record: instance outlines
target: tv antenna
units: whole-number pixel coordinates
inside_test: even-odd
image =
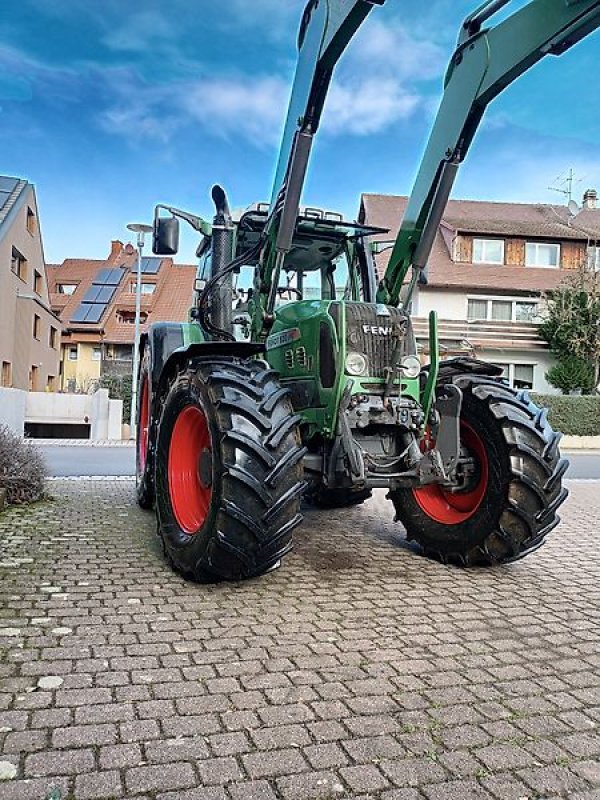
[[[576,179],[574,170],[571,167],[566,173],[562,173],[555,179],[554,184],[548,187],[548,190],[557,192],[565,196],[568,205],[573,201],[573,193],[574,185],[581,183],[583,178]]]

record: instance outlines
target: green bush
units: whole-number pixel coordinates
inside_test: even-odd
[[[547,407],[549,411],[548,418],[553,428],[567,435],[593,436],[600,435],[600,396],[581,396],[547,395],[533,394],[532,399],[537,405]]]
[[[123,401],[122,422],[129,423],[132,397],[132,375],[123,375],[106,374],[101,376],[98,384],[100,388],[108,388],[110,399],[119,399]]]
[[[568,393],[572,391],[580,390],[585,394],[591,393],[594,387],[594,367],[590,360],[583,359],[573,354],[569,354],[559,358],[559,359],[546,373],[546,378],[549,383],[563,392]]]

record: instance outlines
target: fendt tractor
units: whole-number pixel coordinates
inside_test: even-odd
[[[233,215],[222,187],[212,187],[215,215],[212,222],[172,206],[156,206],[152,252],[160,256],[177,253],[180,218],[200,233],[198,274],[189,323],[154,323],[140,341],[137,459],[137,497],[142,508],[154,507],[167,559],[183,574],[203,582],[254,577],[275,568],[292,547],[292,531],[301,521],[301,500],[330,509],[364,502],[375,488],[386,489],[397,518],[426,555],[464,566],[515,561],[539,547],[558,522],[557,510],[568,494],[561,484],[567,463],[559,454],[559,436],[525,392],[510,389],[496,366],[469,357],[440,360],[436,314],[429,315],[429,364],[421,365],[411,322],[411,299],[419,284],[427,281],[427,260],[457,172],[490,100],[546,55],[560,55],[600,25],[600,0],[532,0],[492,20],[511,0],[490,0],[465,19],[446,76],[442,100],[384,276],[378,280],[370,237],[386,231],[347,221],[337,214],[300,205],[310,153],[335,65],[358,28],[383,0],[310,0],[303,13],[298,40],[298,62],[270,201]]]

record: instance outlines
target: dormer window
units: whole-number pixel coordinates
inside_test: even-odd
[[[526,251],[525,264],[529,267],[558,268],[560,265],[560,245],[555,243],[526,242]]]
[[[491,264],[500,265],[504,264],[504,240],[500,239],[483,239],[475,238],[473,241],[473,263],[480,264]]]

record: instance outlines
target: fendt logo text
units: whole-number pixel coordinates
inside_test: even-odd
[[[365,334],[388,336],[392,334],[392,326],[382,326],[363,324],[362,329]]]

